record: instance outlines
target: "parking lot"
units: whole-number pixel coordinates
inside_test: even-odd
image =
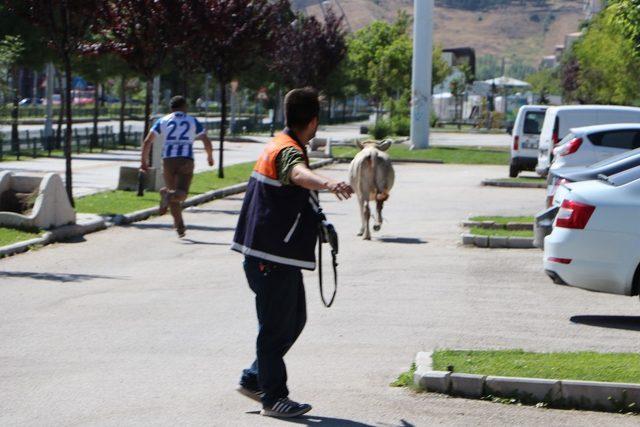
[[[552,284],[542,270],[541,250],[497,250],[460,247],[461,221],[472,215],[532,215],[544,204],[544,190],[480,187],[481,179],[505,176],[505,166],[396,165],[397,181],[384,212],[385,224],[370,243],[356,238],[360,219],[355,201],[339,203],[328,194],[321,195],[325,211],[341,233],[340,286],[335,306],[326,310],[319,301],[316,273],[306,273],[309,322],[300,340],[287,357],[292,398],[311,401],[315,410],[295,423],[310,425],[551,424],[556,425],[637,424],[637,417],[589,412],[551,410],[464,400],[391,388],[388,384],[410,365],[417,351],[439,348],[470,349],[520,348],[533,351],[640,351],[639,299],[588,292]],[[241,369],[251,361],[255,336],[255,316],[252,297],[243,277],[240,256],[228,250],[242,197],[238,196],[189,209],[184,218],[190,228],[184,242],[173,236],[168,216],[85,236],[86,242],[57,244],[2,261],[0,276],[0,425],[46,424],[53,418],[57,424],[200,425],[284,425],[284,421],[258,419],[258,406],[233,391]],[[335,165],[323,171],[333,176],[346,177],[347,165]],[[592,316],[624,316],[617,319]]]

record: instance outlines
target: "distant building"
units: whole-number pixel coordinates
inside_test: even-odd
[[[540,67],[541,69],[554,68],[558,65],[558,61],[555,55],[544,56],[541,62]]]

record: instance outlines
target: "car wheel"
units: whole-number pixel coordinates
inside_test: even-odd
[[[517,165],[513,163],[511,163],[509,169],[509,177],[512,178],[516,178],[518,175],[520,171]]]
[[[640,294],[640,265],[638,265],[633,278],[631,293],[630,296],[635,296]]]

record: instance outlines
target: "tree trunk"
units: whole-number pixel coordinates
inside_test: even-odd
[[[221,105],[221,118],[219,136],[219,151],[218,174],[218,178],[224,178],[223,161],[224,141],[227,113],[226,109],[227,105],[226,98],[226,82],[221,78],[220,83]]]
[[[18,150],[19,140],[18,122],[19,116],[19,95],[20,87],[19,89],[18,69],[16,66],[13,71],[12,81],[13,91],[13,104],[11,114],[12,121],[11,124],[11,150],[15,152],[19,151]]]
[[[119,124],[119,142],[123,149],[127,147],[125,145],[126,143],[124,131],[126,100],[126,92],[125,88],[126,82],[126,76],[121,76],[120,101]]]
[[[64,98],[66,113],[66,129],[64,149],[65,159],[65,184],[68,197],[72,206],[75,206],[73,198],[72,173],[72,119],[71,98],[72,72],[69,54],[67,52],[63,57],[65,73],[65,100]]]
[[[95,148],[98,144],[98,128],[99,106],[99,85],[96,83],[94,83],[94,100],[93,123],[93,131],[90,148]]]
[[[57,124],[56,137],[56,141],[55,148],[59,150],[62,146],[62,140],[61,142],[62,134],[62,128],[64,119],[65,107],[65,102],[66,94],[63,89],[62,76],[58,73],[56,77],[58,81],[58,86],[60,90],[60,99],[58,120]]]
[[[151,105],[152,101],[153,85],[153,77],[147,78],[146,85],[145,110],[144,124],[143,135],[143,141],[146,136],[148,132],[150,127]],[[152,162],[153,158],[152,154],[150,152],[149,166],[153,166]]]

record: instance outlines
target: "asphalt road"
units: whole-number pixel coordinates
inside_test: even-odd
[[[330,194],[322,194],[323,206],[341,235],[340,287],[336,304],[330,310],[320,306],[316,273],[306,273],[309,322],[287,359],[292,397],[315,405],[308,417],[290,422],[260,418],[258,405],[233,391],[241,369],[252,360],[256,328],[253,300],[242,273],[241,256],[228,250],[241,202],[241,195],[189,209],[185,216],[189,229],[185,241],[174,236],[168,216],[88,235],[86,241],[58,244],[0,261],[0,425],[217,425],[420,426],[437,425],[638,425],[638,417],[599,413],[540,409],[414,393],[389,387],[390,382],[411,363],[417,351],[441,348],[471,349],[516,348],[540,351],[566,350],[640,351],[637,323],[633,320],[640,308],[637,299],[594,293],[553,285],[541,270],[541,253],[537,250],[495,250],[460,247],[460,221],[473,214],[533,214],[543,202],[544,190],[479,187],[482,178],[502,176],[505,168],[489,166],[397,165],[397,181],[385,210],[386,221],[372,242],[357,239],[359,215],[354,201],[338,203]],[[592,326],[570,320],[577,315],[631,316],[615,328]],[[346,165],[338,165],[324,171],[334,177],[346,177]]]

